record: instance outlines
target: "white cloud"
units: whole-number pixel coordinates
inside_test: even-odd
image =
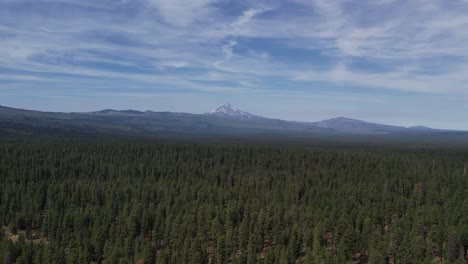
[[[232,58],[233,54],[233,48],[237,43],[236,41],[232,40],[229,41],[229,42],[222,47],[223,53],[224,51],[225,56],[224,60],[216,63],[219,64],[221,64],[220,63],[229,61]]]
[[[237,18],[231,25],[231,26],[235,28],[243,25],[247,23],[258,14],[265,12],[265,10],[257,8],[252,8],[244,11],[242,15]]]

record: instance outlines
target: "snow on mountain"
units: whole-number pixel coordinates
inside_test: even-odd
[[[206,114],[216,116],[234,118],[247,119],[258,118],[262,118],[260,117],[252,114],[233,107],[228,103],[227,103],[222,106],[221,106],[214,110]]]

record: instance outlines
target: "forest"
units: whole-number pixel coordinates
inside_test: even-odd
[[[274,263],[468,263],[468,149],[418,148],[332,147],[299,145],[222,143],[171,143],[139,142],[130,140],[118,142],[1,142],[0,148],[0,262],[7,263]]]

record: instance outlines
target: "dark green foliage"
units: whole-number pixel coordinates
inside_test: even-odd
[[[0,261],[7,263],[293,263],[429,263],[440,260],[446,263],[466,263],[468,244],[468,178],[463,171],[468,154],[460,150],[416,150],[324,149],[260,145],[199,145],[128,143],[105,144],[85,143],[1,143],[0,148],[0,221],[5,231],[0,232]]]

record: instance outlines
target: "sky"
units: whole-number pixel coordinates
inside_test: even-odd
[[[289,1],[223,0],[0,0],[0,105],[28,109],[70,112],[92,111],[106,108],[205,113],[227,102],[242,110],[268,117],[300,121],[314,121],[341,116],[382,123],[407,126],[424,125],[437,128],[468,129],[468,0],[293,0]]]

